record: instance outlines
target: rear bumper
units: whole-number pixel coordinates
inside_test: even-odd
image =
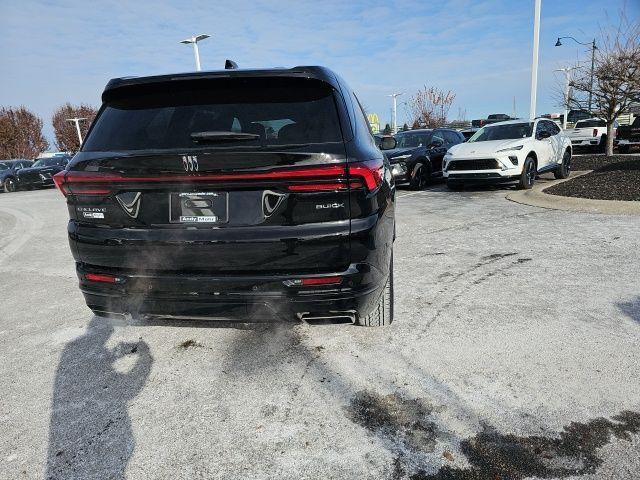
[[[212,276],[174,273],[163,275],[128,274],[109,271],[111,275],[117,275],[120,280],[117,284],[86,281],[85,273],[101,273],[78,264],[77,269],[81,290],[89,307],[94,311],[110,315],[122,315],[231,320],[246,322],[273,321],[299,321],[304,315],[317,316],[366,315],[375,307],[386,280],[386,275],[367,264],[353,264],[345,271],[332,274],[342,276],[342,282],[338,285],[331,285],[307,287],[287,286],[285,282],[317,275],[296,276],[288,275],[264,276]]]
[[[591,138],[581,139],[571,139],[572,146],[592,146],[599,145],[601,140],[600,137],[589,137]]]

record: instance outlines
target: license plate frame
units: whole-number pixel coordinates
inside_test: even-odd
[[[173,224],[202,225],[220,225],[228,222],[229,210],[228,202],[229,204],[228,192],[220,192],[203,191],[199,192],[173,192],[169,194],[169,222]]]

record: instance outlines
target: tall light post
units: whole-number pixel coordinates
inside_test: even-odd
[[[592,95],[594,76],[595,56],[595,52],[597,48],[594,37],[593,42],[580,42],[573,37],[569,36],[565,36],[561,37],[558,37],[555,46],[562,46],[561,39],[571,39],[578,44],[587,46],[591,46],[591,62],[590,83],[591,87],[589,92],[588,107],[589,113],[591,113],[592,105]]]
[[[560,71],[564,72],[566,81],[565,85],[564,98],[564,110],[563,125],[563,129],[566,129],[569,106],[570,84],[571,76],[570,72],[577,67],[565,67],[559,69],[553,70],[557,72]]]
[[[180,43],[185,44],[191,44],[193,45],[196,67],[196,71],[201,71],[201,66],[199,52],[197,43],[200,41],[210,37],[210,35],[204,34],[199,35],[190,37],[180,42]]]
[[[392,97],[393,101],[392,120],[392,130],[393,134],[397,133],[397,97],[403,94],[402,92],[398,93],[393,93],[386,96]]]
[[[83,120],[87,120],[86,116],[85,118],[76,118],[66,119],[67,121],[72,122],[74,123],[76,128],[77,134],[79,141],[79,145],[82,145],[82,138],[81,131],[79,126],[79,122]]]
[[[533,47],[531,77],[530,108],[530,120],[533,120],[536,116],[537,86],[538,59],[539,41],[541,6],[541,0],[535,0],[534,15]]]

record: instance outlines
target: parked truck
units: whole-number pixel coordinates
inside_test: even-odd
[[[472,120],[472,127],[479,128],[489,124],[510,120],[515,119],[506,114],[490,114],[486,119],[482,119]]]
[[[620,153],[628,153],[631,148],[640,146],[640,117],[636,117],[631,125],[619,126],[617,132],[616,144]]]
[[[577,121],[574,128],[565,130],[565,133],[571,141],[573,147],[590,147],[600,151],[604,151],[606,147],[607,135],[607,124],[605,120],[598,118],[591,118]],[[618,125],[616,121],[612,134],[615,138]]]

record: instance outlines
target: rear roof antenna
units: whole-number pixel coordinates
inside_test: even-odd
[[[225,64],[225,69],[238,69],[238,67],[237,63],[229,59],[226,59]]]

